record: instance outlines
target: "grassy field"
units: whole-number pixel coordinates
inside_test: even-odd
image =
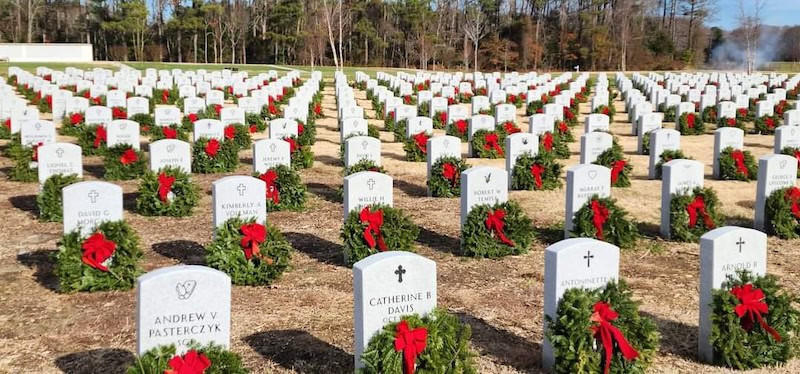
[[[36,67],[45,66],[55,70],[62,70],[62,71],[68,67],[73,67],[83,69],[91,69],[96,67],[116,70],[119,68],[117,64],[113,62],[76,63],[29,62],[0,62],[0,74],[7,74],[8,68],[14,66],[18,67],[28,72],[35,73]]]

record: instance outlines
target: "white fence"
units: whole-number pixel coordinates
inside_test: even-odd
[[[89,62],[93,61],[93,50],[91,44],[66,43],[0,43],[0,60],[4,60],[12,62]]]

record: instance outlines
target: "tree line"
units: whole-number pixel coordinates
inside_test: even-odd
[[[715,10],[716,0],[261,0],[0,0],[0,42],[81,42],[94,44],[95,60],[192,62],[205,63],[272,63],[276,64],[385,66],[406,68],[482,70],[573,69],[576,65],[585,70],[678,69],[687,65],[698,66],[712,59],[714,48],[724,43],[726,38],[736,39],[736,31],[729,33],[703,25]],[[796,40],[799,29],[783,28],[778,31]],[[797,53],[785,49],[785,57],[798,58]]]

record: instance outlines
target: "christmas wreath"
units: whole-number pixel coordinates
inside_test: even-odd
[[[341,237],[344,243],[343,247],[345,258],[350,266],[372,254],[389,250],[396,251],[406,251],[413,252],[413,243],[419,235],[419,228],[402,210],[382,204],[373,204],[364,207],[358,212],[354,211],[349,214],[342,228]]]
[[[714,351],[714,363],[740,370],[781,365],[798,354],[800,330],[800,311],[795,306],[800,300],[795,294],[783,289],[774,275],[755,276],[746,271],[739,271],[736,275],[728,278],[721,289],[713,290],[711,306],[711,335],[709,339]]]
[[[432,117],[433,127],[436,129],[444,129],[446,124],[447,124],[447,115],[446,111],[437,111]]]
[[[237,147],[230,141],[220,141],[216,139],[200,138],[193,146],[192,172],[203,174],[232,172],[238,167],[239,161]]]
[[[259,133],[264,132],[267,128],[267,124],[263,117],[258,113],[245,113],[245,120],[248,125],[249,129],[251,133]]]
[[[97,126],[83,126],[78,134],[78,143],[81,147],[84,156],[102,155],[105,151],[107,147],[107,131],[105,127],[101,125]]]
[[[403,147],[406,153],[406,160],[412,162],[422,162],[426,161],[427,153],[427,142],[430,137],[427,133],[423,131],[410,137],[410,138],[405,139]]]
[[[705,123],[699,119],[696,113],[683,113],[679,119],[678,128],[679,132],[683,135],[700,135],[704,134],[705,130]]]
[[[177,355],[175,345],[160,346],[147,351],[128,368],[127,374],[153,374],[157,373],[178,374],[188,373],[197,374],[245,374],[249,372],[243,365],[241,357],[237,354],[224,348],[223,346],[210,343],[204,347],[193,341],[189,345],[189,350],[182,355]]]
[[[369,159],[362,159],[357,162],[344,170],[344,177],[358,172],[365,171],[370,171],[382,173],[386,174],[386,170],[382,166],[378,166],[373,160]]]
[[[461,231],[461,251],[464,256],[492,258],[498,258],[510,255],[517,255],[527,252],[534,238],[533,225],[531,220],[527,217],[518,203],[514,202],[505,202],[492,205],[485,204],[473,206],[466,219]]]
[[[10,139],[11,137],[11,121],[10,119],[6,119],[1,121],[0,125],[0,139]]]
[[[220,119],[220,114],[223,106],[219,104],[209,104],[205,109],[198,113],[198,117],[201,119]]]
[[[383,119],[384,123],[384,128],[386,131],[393,132],[395,131],[395,125],[396,125],[394,117],[394,111],[389,111],[384,117]]]
[[[168,126],[157,126],[153,128],[150,132],[150,141],[153,142],[164,139],[175,139],[184,141],[189,142],[189,133],[179,126],[180,125],[172,124]]]
[[[250,137],[249,127],[243,125],[238,123],[227,125],[224,129],[224,137],[226,141],[231,141],[236,146],[237,150],[245,150],[251,147],[252,143],[251,136]]]
[[[431,105],[430,99],[429,101],[420,103],[418,106],[418,115],[424,117],[431,117],[430,114],[430,103]]]
[[[765,116],[759,117],[755,119],[755,130],[757,133],[766,135],[770,134],[774,134],[776,128],[780,126],[781,122],[781,118],[773,115],[774,116]]]
[[[555,125],[558,134],[562,141],[567,142],[575,142],[576,139],[572,132],[570,127],[567,122],[561,121],[556,121]]]
[[[452,136],[458,137],[462,142],[468,141],[468,129],[469,131],[468,121],[465,119],[459,119],[447,125],[446,130],[446,134]]]
[[[166,89],[161,90],[154,90],[153,94],[150,98],[150,106],[154,107],[157,105],[162,105],[175,104],[180,98],[178,90]]]
[[[738,108],[736,112],[736,116],[739,121],[750,122],[754,121],[754,114],[747,108]]]
[[[162,216],[181,217],[190,216],[194,207],[198,204],[200,197],[199,187],[191,181],[189,174],[178,168],[165,167],[156,172],[150,170],[143,175],[139,189],[139,193],[136,203],[136,209],[139,214],[146,216]]]
[[[421,374],[444,373],[478,374],[475,362],[476,354],[470,349],[471,327],[461,322],[457,317],[437,308],[422,318],[417,314],[403,316],[399,322],[389,323],[372,337],[361,357],[363,367],[359,372],[365,374]]]
[[[560,159],[568,159],[571,154],[566,142],[560,132],[553,133],[551,132],[546,132],[539,136],[539,153],[549,153]]]
[[[622,150],[619,146],[613,146],[601,153],[593,163],[599,165],[605,166],[611,170],[611,187],[631,187],[630,177],[633,167],[630,160],[626,159]]]
[[[487,158],[492,159],[505,157],[504,144],[505,135],[501,132],[493,131],[479,130],[473,135],[472,144],[472,149],[476,157],[481,158]]]
[[[431,167],[430,178],[427,182],[427,187],[430,192],[432,197],[443,197],[448,198],[460,196],[461,181],[460,177],[462,172],[470,167],[465,160],[451,156],[445,156],[438,159]]]
[[[405,142],[406,138],[405,134],[408,123],[408,119],[403,119],[395,124],[391,131],[393,132],[395,142]]]
[[[126,108],[122,107],[113,107],[111,108],[112,112],[112,119],[117,120],[124,119],[128,119],[127,110]]]
[[[109,180],[129,180],[139,178],[145,173],[147,166],[144,152],[134,149],[130,145],[124,144],[120,144],[110,148],[105,152],[103,161],[104,167],[104,179]]]
[[[555,154],[541,151],[536,155],[532,157],[528,152],[517,157],[515,166],[512,171],[512,190],[550,190],[560,188],[562,184],[560,177],[562,169],[562,165],[555,161]]]
[[[593,195],[588,202],[576,212],[573,219],[574,227],[572,235],[576,237],[586,237],[593,238],[607,242],[626,249],[634,247],[637,241],[640,236],[635,222],[628,218],[628,213],[616,204],[616,200],[609,198],[602,198],[597,195]]]
[[[558,302],[556,319],[546,316],[546,335],[553,348],[555,362],[554,373],[645,373],[652,363],[658,350],[660,337],[655,324],[651,319],[643,317],[639,314],[639,307],[641,303],[633,300],[633,295],[623,278],[617,282],[610,282],[602,289],[569,288]]]
[[[191,113],[183,116],[181,122],[181,128],[185,131],[192,131],[195,122],[200,119],[199,115],[195,113]]]
[[[791,239],[800,237],[800,190],[796,187],[790,187],[773,191],[767,199],[765,210],[765,226],[768,234],[777,236],[784,239]]]
[[[541,96],[541,100],[535,100],[531,102],[527,105],[526,112],[526,116],[530,116],[539,113],[543,113],[543,106],[549,102],[549,98],[546,94]]]
[[[725,180],[733,180],[748,181],[757,179],[757,163],[750,151],[744,151],[727,147],[721,151],[719,157],[720,179]]]
[[[616,110],[613,105],[601,105],[592,112],[595,113],[604,114],[612,118],[613,118],[616,113]]]
[[[739,128],[744,130],[745,129],[745,125],[743,121],[739,121],[734,117],[735,118],[726,117],[722,117],[718,119],[717,126],[719,128],[730,127],[734,127]]]
[[[789,155],[790,156],[795,157],[798,163],[798,177],[800,177],[800,148],[790,147],[784,147],[781,152],[781,154]]]
[[[576,108],[577,107],[564,107],[563,112],[563,118],[564,118],[563,122],[564,122],[570,127],[576,126],[578,123],[578,112]]]
[[[522,132],[522,130],[512,121],[507,121],[497,125],[495,129],[497,132],[502,133],[506,136],[509,135]]]
[[[702,112],[702,118],[703,122],[707,123],[716,124],[718,123],[717,118],[717,112],[715,107],[713,106],[708,106],[710,107],[705,107]]]
[[[266,183],[266,207],[268,212],[279,211],[302,211],[305,206],[307,190],[298,173],[291,168],[284,165],[277,165],[264,173],[253,175]]]
[[[224,272],[230,276],[233,284],[253,286],[270,284],[289,268],[293,248],[276,227],[268,224],[266,226],[256,222],[253,218],[248,219],[232,218],[216,229],[215,239],[206,248],[206,263],[211,267]]]
[[[14,181],[25,182],[34,182],[38,180],[38,148],[42,143],[37,144],[30,147],[21,145],[19,138],[16,134],[7,149],[7,155],[14,160],[14,167],[9,170],[9,178]]]
[[[720,211],[720,203],[714,190],[710,188],[695,187],[694,189],[685,194],[673,194],[671,199],[670,206],[671,237],[673,240],[687,242],[697,242],[702,235],[723,223],[723,219]]]
[[[85,124],[85,119],[83,113],[77,112],[66,114],[62,119],[61,126],[58,128],[59,134],[66,136],[79,136]]]
[[[304,123],[298,120],[298,135],[297,139],[298,143],[302,146],[306,146],[315,144],[316,140],[316,127],[314,121],[309,121],[308,123]]]
[[[296,170],[311,168],[313,165],[314,159],[314,155],[309,146],[301,146],[297,141],[297,137],[291,136],[293,137],[284,138],[284,140],[290,143],[290,155],[292,168]]]
[[[56,174],[49,177],[43,184],[42,189],[37,197],[37,203],[39,215],[39,220],[43,222],[62,222],[63,218],[63,196],[62,192],[63,188],[79,181],[79,178],[74,174],[66,175]]]
[[[677,159],[691,159],[684,154],[679,148],[678,150],[663,150],[655,167],[655,171],[656,179],[662,179],[662,169],[664,164],[670,161]]]
[[[123,221],[102,222],[88,237],[83,237],[79,230],[66,234],[59,243],[59,247],[55,255],[55,267],[54,272],[59,280],[59,291],[69,293],[79,291],[127,290],[133,288],[137,278],[142,272],[138,262],[144,256],[139,246],[139,239],[133,229]]]
[[[674,124],[676,111],[676,106],[671,106],[667,107],[666,104],[662,103],[659,107],[659,111],[664,113],[664,121],[667,122],[673,122]]]

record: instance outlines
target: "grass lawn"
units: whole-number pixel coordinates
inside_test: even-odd
[[[111,62],[101,61],[103,62],[85,63],[62,63],[40,62],[0,62],[0,74],[6,75],[9,67],[15,66],[34,74],[37,67],[44,66],[48,67],[54,70],[58,70],[62,71],[68,67],[73,67],[82,69],[103,68],[114,70],[118,70],[118,66]]]
[[[800,72],[800,62],[773,62],[768,64],[764,69],[766,70],[780,72]]]

